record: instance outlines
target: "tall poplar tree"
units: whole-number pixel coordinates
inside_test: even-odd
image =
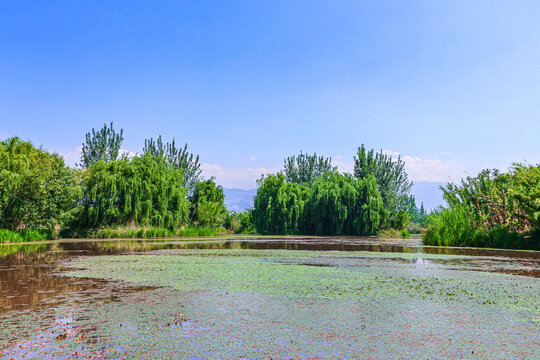
[[[287,182],[309,185],[313,184],[320,176],[330,171],[337,171],[336,167],[332,166],[331,158],[326,158],[323,156],[319,156],[315,153],[312,155],[301,153],[297,156],[291,156],[285,159],[283,171]]]
[[[387,216],[384,222],[386,227],[400,228],[406,222],[404,218],[407,207],[408,199],[413,182],[408,180],[408,176],[405,170],[405,164],[399,155],[396,159],[389,155],[383,154],[382,149],[379,153],[375,153],[373,149],[367,151],[363,143],[354,158],[354,175],[359,179],[363,179],[370,175],[374,176],[381,194],[384,207],[387,212]]]
[[[82,145],[82,149],[81,166],[86,168],[100,160],[102,160],[106,162],[116,160],[118,157],[122,141],[124,140],[123,135],[123,128],[118,133],[114,129],[112,121],[109,128],[105,123],[103,128],[97,131],[93,127],[92,131],[86,134],[86,141]]]
[[[145,140],[145,146],[143,150],[143,154],[149,154],[163,158],[176,168],[183,171],[184,184],[188,191],[188,195],[192,195],[196,189],[196,185],[203,180],[202,174],[202,170],[200,167],[199,156],[189,152],[187,142],[183,148],[177,148],[174,137],[171,143],[163,143],[161,135],[155,140],[152,138]]]

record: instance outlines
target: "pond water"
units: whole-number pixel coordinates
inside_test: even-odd
[[[87,240],[47,242],[24,245],[0,245],[0,359],[37,358],[65,358],[286,359],[387,359],[506,358],[523,359],[540,358],[540,252],[458,248],[422,247],[420,239],[332,238],[278,238],[232,237],[191,241],[181,239],[94,241]]]

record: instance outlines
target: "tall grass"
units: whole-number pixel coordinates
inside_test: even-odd
[[[200,227],[189,227],[180,230],[174,235],[179,236],[223,236],[229,234],[229,233],[225,228],[221,227],[214,227],[210,228]]]
[[[25,230],[17,231],[5,229],[0,229],[0,243],[12,243],[33,241],[44,240],[52,240],[55,234],[53,230]]]
[[[410,238],[410,232],[406,230],[390,229],[383,229],[378,232],[378,237],[383,238],[391,239],[402,238]]]
[[[83,229],[74,229],[60,233],[63,237],[80,238],[98,238],[102,239],[109,238],[147,238],[170,237],[185,237],[208,236],[221,236],[226,235],[229,233],[224,227],[198,227],[193,226],[183,229],[170,230],[166,228],[152,227],[131,227],[109,228],[93,230]]]
[[[430,216],[429,224],[427,229],[423,236],[424,244],[428,245],[445,246],[470,247],[479,247],[540,250],[539,232],[528,232],[520,233],[513,231],[507,226],[498,226],[487,229],[478,228],[474,223],[468,211],[460,206],[453,209],[444,209],[440,212]]]

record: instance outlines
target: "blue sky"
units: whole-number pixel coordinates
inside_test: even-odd
[[[149,1],[17,1],[0,3],[0,139],[16,135],[64,155],[73,164],[86,132],[111,121],[125,130],[124,149],[140,153],[145,138],[161,134],[167,139],[174,137],[200,155],[206,175],[214,175],[226,187],[252,188],[261,173],[279,170],[284,157],[302,151],[332,156],[342,170],[350,170],[355,149],[361,144],[404,156],[412,180],[445,181],[494,167],[505,170],[515,161],[540,162],[540,2],[536,1],[252,1],[194,1],[169,2]]]

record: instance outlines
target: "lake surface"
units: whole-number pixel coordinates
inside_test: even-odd
[[[186,241],[182,239],[94,241],[60,241],[21,245],[0,245],[0,359],[37,358],[102,358],[259,359],[377,359],[400,358],[423,359],[472,358],[490,359],[497,358],[531,359],[540,357],[540,252],[426,247],[418,240],[359,238],[279,238],[234,237],[208,240]]]

